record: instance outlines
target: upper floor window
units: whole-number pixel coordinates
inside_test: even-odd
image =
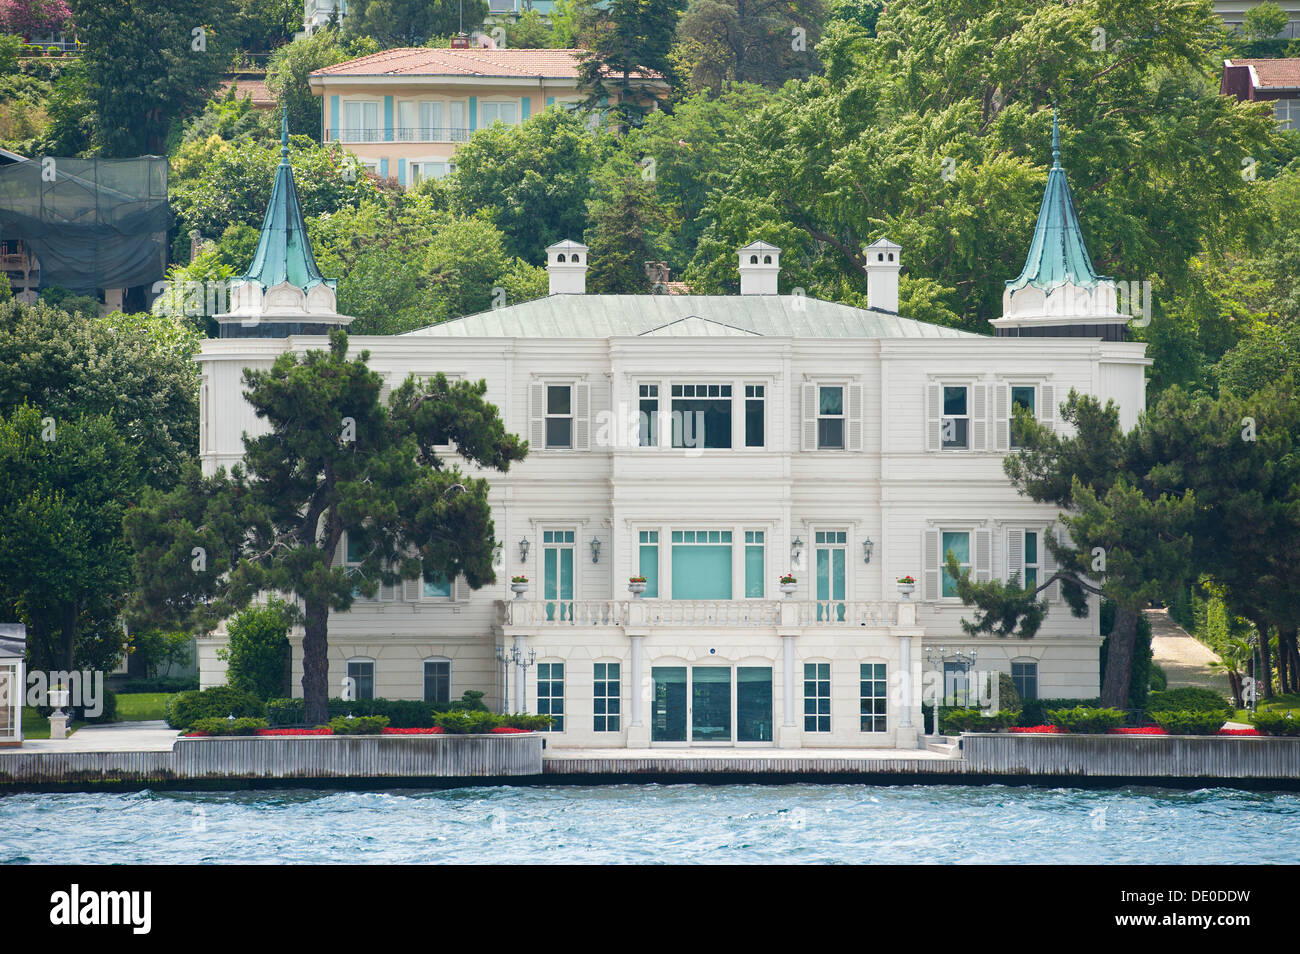
[[[639,389],[639,446],[648,447],[658,446],[659,424],[659,384],[640,384]]]
[[[376,101],[353,101],[343,103],[343,126],[340,137],[345,142],[363,142],[378,141],[382,139],[383,131],[379,116],[380,103]]]
[[[1037,388],[1032,385],[1013,385],[1010,389],[1010,395],[1012,415],[1012,420],[1009,435],[1009,444],[1012,449],[1019,446],[1015,430],[1014,421],[1016,409],[1023,409],[1032,414],[1036,414],[1037,396]]]
[[[969,388],[964,385],[944,385],[943,390],[942,449],[968,449],[970,421],[969,404]]]
[[[497,121],[507,125],[513,125],[517,124],[518,108],[518,102],[485,102],[480,105],[481,115],[481,128],[487,128]]]
[[[551,448],[571,448],[573,435],[573,406],[571,385],[548,385],[546,391],[546,412],[545,419],[546,447]]]
[[[765,442],[765,385],[745,385],[745,447],[763,447]]]
[[[818,387],[818,449],[845,449],[845,415],[844,388],[840,386],[823,386]]]
[[[803,451],[834,450],[861,451],[863,441],[862,386],[854,384],[809,382],[802,386],[801,412],[802,424],[802,447]]]
[[[529,386],[530,426],[529,443],[532,449],[567,449],[588,450],[589,432],[589,386],[583,381],[551,381],[535,382]]]
[[[677,448],[730,448],[732,444],[731,426],[732,418],[732,386],[728,384],[673,384],[672,389],[672,447]]]

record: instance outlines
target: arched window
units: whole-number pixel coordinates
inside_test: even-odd
[[[758,259],[757,255],[751,255],[750,264],[758,264]]]
[[[566,263],[566,257],[564,253],[558,253],[557,258],[557,263]]]

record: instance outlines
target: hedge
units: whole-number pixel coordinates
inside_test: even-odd
[[[378,699],[345,701],[337,698],[328,701],[328,715],[331,719],[342,716],[383,716],[388,718],[390,726],[396,728],[431,728],[437,724],[435,720],[439,713],[461,711],[489,711],[482,702],[483,692],[475,690],[466,690],[461,699],[446,703],[434,703],[415,700],[398,700]],[[272,699],[267,704],[267,717],[272,726],[296,726],[305,724],[305,699]]]
[[[330,719],[329,727],[335,735],[379,735],[388,725],[389,719],[384,716],[360,716],[352,717],[342,716]]]
[[[1126,714],[1121,710],[1112,708],[1099,708],[1078,706],[1071,709],[1053,709],[1048,712],[1048,717],[1051,723],[1072,733],[1089,734],[1101,734],[1124,723]]]
[[[204,690],[179,693],[168,701],[166,712],[167,724],[174,729],[189,729],[201,718],[225,718],[230,715],[241,717],[262,718],[266,717],[266,706],[252,695],[238,691],[228,686],[218,686]]]
[[[1000,709],[997,714],[988,715],[975,708],[963,708],[940,713],[940,725],[943,735],[955,735],[964,731],[975,732],[986,732],[1006,728],[1016,723],[1020,714],[1019,710],[1009,709]]]
[[[117,691],[123,694],[152,693],[175,693],[187,691],[199,691],[199,681],[197,676],[191,677],[160,678],[149,680],[128,680],[116,685]]]
[[[1257,730],[1271,736],[1300,736],[1300,720],[1292,717],[1285,713],[1268,710],[1264,710],[1255,713],[1251,718],[1251,722]]]
[[[257,730],[268,728],[266,719],[245,717],[232,720],[227,718],[207,717],[196,720],[189,730],[192,733],[200,733],[213,736],[251,736],[256,734]]]
[[[1048,724],[1048,712],[1052,709],[1068,709],[1078,707],[1097,707],[1100,702],[1100,698],[1042,698],[1044,699],[1023,700],[1018,725],[1024,727],[1030,727]]]
[[[1149,693],[1146,710],[1154,718],[1154,712],[1172,712],[1181,711],[1206,713],[1219,712],[1230,714],[1233,710],[1226,697],[1211,689],[1196,687],[1183,687],[1170,690]]]
[[[1153,721],[1171,735],[1215,735],[1227,720],[1223,712],[1183,710],[1181,711],[1153,711],[1148,714]]]

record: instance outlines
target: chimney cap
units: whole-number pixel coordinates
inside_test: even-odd
[[[884,249],[901,250],[902,246],[895,243],[885,237],[882,237],[864,248],[869,249]]]
[[[781,252],[781,249],[760,240],[753,242],[739,250],[740,252],[753,251],[760,251]]]
[[[566,239],[555,243],[547,247],[545,251],[570,251],[574,250],[587,251],[589,246],[568,239]]]

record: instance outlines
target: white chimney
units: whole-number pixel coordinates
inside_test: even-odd
[[[899,306],[899,273],[901,266],[901,247],[883,237],[864,249],[866,263],[865,268],[868,280],[868,308],[881,311],[897,314]]]
[[[778,295],[778,285],[780,249],[760,241],[756,241],[739,250],[740,291],[742,295]]]
[[[549,284],[549,294],[585,294],[585,278],[588,262],[588,247],[570,240],[564,240],[547,248]]]

